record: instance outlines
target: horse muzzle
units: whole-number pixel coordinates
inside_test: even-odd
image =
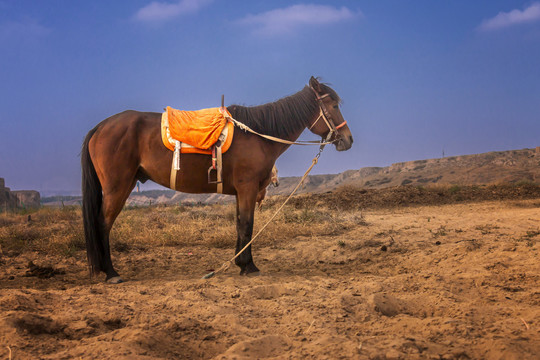
[[[351,148],[352,146],[353,141],[353,137],[350,135],[348,136],[339,136],[335,144],[337,152],[338,151],[345,151]]]

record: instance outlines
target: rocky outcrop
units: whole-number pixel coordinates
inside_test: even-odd
[[[3,211],[14,208],[17,206],[17,198],[11,193],[10,189],[5,187],[5,182],[3,178],[0,178],[0,211]]]
[[[25,208],[36,208],[40,207],[40,192],[33,190],[20,190],[11,192],[17,197],[18,201],[18,206]]]
[[[10,188],[5,187],[5,182],[4,178],[0,178],[0,211],[4,211],[17,208],[36,208],[40,207],[40,192],[32,190],[27,190],[11,191]]]
[[[463,185],[470,185],[525,182],[540,182],[540,153],[537,147],[536,149],[528,149],[494,152],[479,154],[448,157],[436,159],[420,160],[393,164],[389,167],[383,168],[377,173],[363,178],[359,185],[369,188],[379,188],[402,185],[454,184]]]

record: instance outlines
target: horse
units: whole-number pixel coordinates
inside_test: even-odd
[[[81,151],[82,187],[83,200],[82,208],[85,240],[90,273],[94,275],[104,272],[108,283],[118,283],[124,281],[112,265],[109,236],[112,226],[137,182],[152,181],[163,186],[187,193],[217,193],[217,184],[208,182],[208,170],[211,165],[211,156],[203,154],[182,154],[182,169],[177,174],[175,186],[170,185],[170,175],[173,153],[163,144],[161,136],[161,113],[127,110],[104,120],[86,134]],[[327,84],[320,82],[318,78],[311,77],[308,84],[299,92],[271,103],[250,107],[235,105],[226,106],[232,118],[246,125],[255,132],[286,140],[282,142],[273,141],[248,131],[236,129],[229,150],[223,154],[222,179],[222,193],[236,196],[236,227],[237,231],[236,254],[250,241],[253,233],[254,213],[258,194],[269,184],[275,161],[306,128],[335,145],[337,151],[349,150],[353,142],[352,134],[340,111],[340,96]],[[257,273],[250,246],[234,260],[242,275]]]

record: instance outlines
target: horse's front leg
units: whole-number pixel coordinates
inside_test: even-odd
[[[258,190],[257,184],[253,184],[252,186],[246,186],[236,195],[237,235],[237,241],[235,254],[238,254],[251,240],[253,231],[254,217],[254,212]],[[241,269],[240,275],[244,275],[259,272],[253,261],[250,244],[235,260],[235,262]]]

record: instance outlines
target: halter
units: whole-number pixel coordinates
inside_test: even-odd
[[[337,126],[335,125],[331,116],[326,106],[322,100],[331,95],[327,94],[319,95],[317,91],[313,87],[309,87],[312,89],[316,96],[317,101],[319,105],[320,111],[319,116],[309,128],[310,131],[321,118],[322,118],[329,130],[328,134],[325,141],[328,142],[335,132],[339,136],[338,130],[347,124],[345,120]]]

